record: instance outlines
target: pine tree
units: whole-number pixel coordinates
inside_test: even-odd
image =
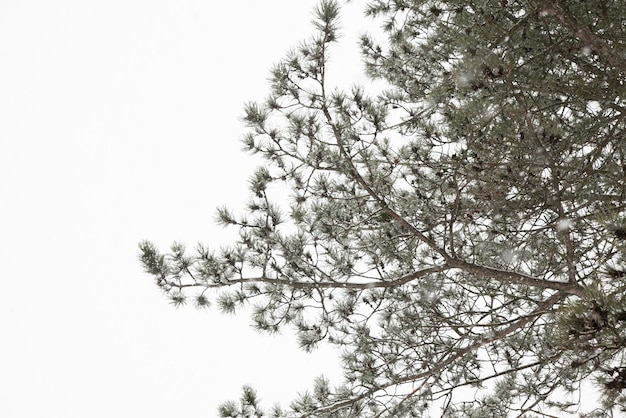
[[[253,306],[252,320],[259,331],[273,332],[291,326],[302,348],[310,351],[323,342],[343,348],[344,381],[334,386],[321,377],[285,410],[277,407],[263,416],[288,417],[449,417],[564,416],[567,412],[606,418],[626,406],[626,275],[624,265],[626,242],[626,3],[618,0],[373,0],[365,12],[385,30],[383,40],[363,35],[360,45],[368,76],[389,86],[383,93],[368,94],[366,87],[333,88],[327,81],[329,55],[339,37],[339,3],[323,0],[315,11],[314,36],[298,46],[272,70],[270,93],[265,101],[245,106],[245,148],[265,158],[265,164],[252,175],[247,209],[238,216],[226,208],[218,209],[218,222],[238,228],[240,239],[232,246],[215,252],[200,244],[191,254],[179,243],[164,255],[150,242],[140,243],[142,264],[177,306],[192,298],[199,307],[215,303],[223,312],[233,312],[240,306]],[[219,407],[221,417],[262,416],[254,390],[246,387],[240,403],[228,402]],[[582,385],[595,385],[600,394],[595,408],[584,413],[578,408]],[[289,203],[281,198],[289,190]]]

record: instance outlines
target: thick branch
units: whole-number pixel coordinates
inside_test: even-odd
[[[253,283],[265,283],[278,285],[301,289],[321,289],[334,288],[355,289],[359,290],[375,288],[387,288],[400,286],[416,279],[435,273],[441,272],[452,268],[448,265],[444,265],[420,270],[402,276],[394,280],[386,281],[371,281],[363,283],[345,282],[310,282],[296,281],[285,279],[271,278],[263,276],[252,278],[227,279],[220,283],[209,284],[200,282],[181,284],[170,281],[166,281],[169,285],[176,288],[195,287],[215,288],[238,284]]]
[[[584,288],[576,283],[560,282],[540,279],[521,273],[498,269],[497,268],[478,265],[461,260],[452,260],[449,264],[462,270],[469,273],[494,279],[504,283],[506,282],[529,286],[541,289],[552,290],[557,290],[566,294],[583,297],[584,293]]]

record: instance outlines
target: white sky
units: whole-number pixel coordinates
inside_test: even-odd
[[[310,356],[298,350],[294,338],[263,336],[252,331],[248,317],[227,317],[214,310],[202,313],[191,307],[175,310],[137,262],[137,242],[147,237],[165,249],[176,239],[192,246],[201,241],[216,247],[228,243],[223,230],[213,224],[215,208],[223,204],[237,207],[247,199],[247,180],[256,162],[239,151],[243,127],[239,119],[245,101],[266,95],[268,70],[292,46],[313,32],[309,23],[315,0],[252,0],[228,1],[182,0],[32,1],[4,0],[0,2],[0,274],[1,286],[0,310],[0,417],[212,417],[220,401],[238,398],[242,384],[253,384],[267,403],[290,400],[298,391],[309,389],[313,377],[328,369],[327,377],[337,377],[336,358],[323,351]],[[346,82],[359,74],[356,54],[334,54]],[[361,31],[346,19],[346,35]]]

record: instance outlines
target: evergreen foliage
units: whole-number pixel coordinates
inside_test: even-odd
[[[285,410],[277,406],[263,414],[254,390],[246,387],[240,402],[225,402],[219,411],[221,417],[403,417],[434,416],[451,417],[564,416],[609,417],[626,407],[626,270],[624,262],[626,243],[626,2],[608,0],[372,0],[365,12],[384,28],[385,39],[361,38],[361,48],[368,75],[389,85],[384,94],[367,95],[367,87],[333,88],[327,84],[328,55],[339,38],[339,3],[323,0],[315,12],[314,37],[300,44],[272,69],[269,98],[245,106],[245,148],[264,157],[266,163],[251,176],[248,208],[240,216],[223,207],[217,211],[219,223],[239,228],[239,241],[216,252],[201,245],[191,255],[178,243],[165,255],[147,241],[140,244],[142,264],[177,306],[192,298],[202,308],[214,300],[220,310],[231,313],[243,305],[252,306],[254,326],[260,331],[275,332],[286,326],[295,330],[301,348],[310,351],[323,341],[343,348],[344,381],[335,386],[321,377]],[[579,406],[582,386],[598,388],[597,408],[584,411]],[[280,198],[283,189],[291,191],[289,203]]]

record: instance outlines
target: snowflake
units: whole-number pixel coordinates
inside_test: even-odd
[[[573,222],[571,220],[567,219],[561,219],[557,222],[556,226],[556,230],[560,232],[563,232],[568,230],[573,226]]]

